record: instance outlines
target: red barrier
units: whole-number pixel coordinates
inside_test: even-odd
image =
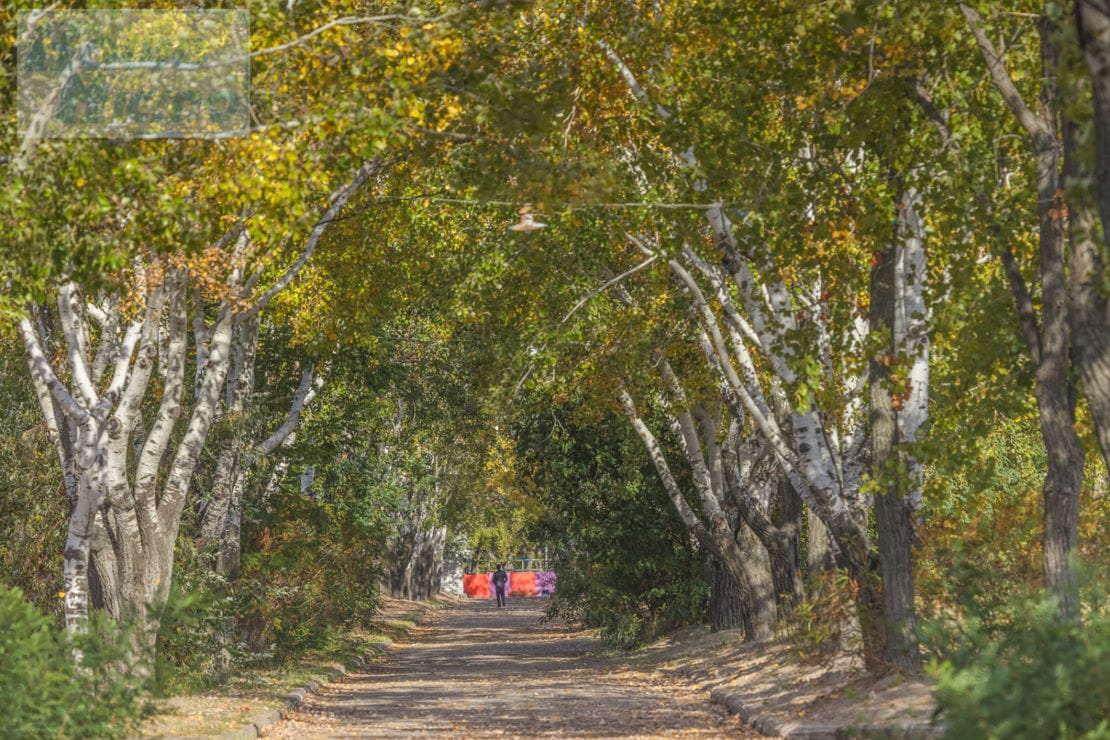
[[[555,574],[551,572],[535,571],[514,571],[508,573],[509,579],[507,585],[508,595],[516,597],[525,597],[546,596],[555,592]],[[493,594],[491,573],[463,574],[463,588],[466,595],[473,598],[490,598]]]
[[[510,573],[509,590],[509,595],[516,597],[532,597],[536,595],[536,573],[528,571],[515,571]]]
[[[464,592],[469,597],[480,597],[487,598],[491,596],[491,589],[490,574],[486,573],[480,573],[478,574],[464,574],[463,579]]]

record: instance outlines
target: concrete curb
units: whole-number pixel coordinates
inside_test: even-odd
[[[235,731],[219,736],[218,740],[252,740],[261,736],[264,729],[283,720],[287,714],[301,705],[307,697],[317,692],[321,686],[341,678],[350,672],[364,668],[370,664],[374,658],[384,653],[394,645],[393,640],[387,640],[370,648],[360,655],[347,661],[346,665],[334,665],[326,670],[324,678],[311,680],[305,684],[290,691],[283,698],[283,705],[276,709],[267,710],[258,715],[248,724]]]
[[[252,740],[259,737],[265,729],[281,721],[293,710],[299,707],[309,695],[316,693],[321,686],[334,681],[353,671],[360,670],[372,663],[373,659],[384,653],[394,645],[393,640],[387,638],[384,642],[373,646],[341,665],[337,664],[324,670],[324,678],[314,679],[286,694],[283,705],[279,708],[265,711],[256,717],[248,724],[235,731],[219,736],[216,740]],[[445,608],[446,604],[427,609],[416,617],[414,624],[419,625],[427,613]]]
[[[709,690],[711,701],[725,707],[759,732],[767,736],[793,738],[800,740],[838,740],[850,738],[882,738],[892,740],[922,740],[941,737],[944,731],[942,726],[920,721],[909,721],[886,724],[848,724],[844,725],[820,723],[784,722],[761,712],[753,706],[745,703],[740,694],[718,687]],[[709,689],[702,682],[694,680],[702,689]]]

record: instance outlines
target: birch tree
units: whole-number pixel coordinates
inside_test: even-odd
[[[153,631],[145,607],[166,599],[173,574],[173,552],[193,475],[216,413],[232,361],[232,341],[237,323],[252,319],[300,270],[326,229],[358,189],[380,170],[379,163],[367,163],[346,183],[335,190],[298,259],[272,284],[253,293],[264,273],[235,268],[225,277],[225,290],[212,310],[189,313],[189,292],[197,305],[212,299],[194,279],[198,269],[183,259],[136,259],[136,294],[110,295],[90,301],[74,283],[63,284],[58,291],[56,320],[41,308],[20,322],[19,330],[50,437],[62,463],[71,510],[65,557],[66,618],[69,629],[77,629],[87,616],[88,598],[117,618],[138,618],[149,638]],[[227,235],[233,264],[246,262],[251,246],[250,231],[242,224]],[[144,423],[141,406],[156,376],[162,388],[154,418]],[[191,381],[186,372],[190,318],[197,361]],[[142,311],[129,318],[124,298],[141,303]],[[51,360],[64,357],[64,371]]]
[[[990,79],[1030,142],[1035,165],[1038,223],[1038,267],[1041,297],[1039,316],[1029,287],[1010,245],[1002,246],[1000,253],[1035,376],[1034,392],[1049,463],[1042,490],[1044,502],[1044,570],[1046,587],[1058,596],[1061,618],[1078,620],[1078,587],[1071,561],[1078,547],[1078,512],[1085,454],[1076,429],[1076,390],[1070,374],[1071,331],[1069,322],[1068,273],[1066,261],[1067,243],[1059,102],[1060,47],[1053,22],[1046,16],[1038,18],[1037,31],[1042,79],[1035,108],[1029,106],[1013,81],[1004,58],[988,36],[978,11],[963,3],[960,9],[990,75]],[[1074,276],[1083,282],[1082,263]],[[1077,300],[1082,302],[1089,293],[1080,290]]]
[[[198,548],[215,553],[215,571],[232,582],[239,577],[241,545],[241,520],[248,481],[255,466],[293,438],[305,408],[311,404],[324,380],[316,371],[314,363],[306,362],[285,414],[264,437],[257,432],[258,422],[250,423],[251,417],[257,414],[255,391],[256,359],[259,337],[258,317],[253,317],[239,326],[233,343],[232,360],[219,417],[231,425],[232,431],[220,444],[208,494],[199,511]],[[260,435],[252,440],[250,434]]]
[[[333,6],[326,12],[266,11],[253,29],[251,130],[212,146],[190,142],[140,142],[117,146],[96,142],[54,142],[43,137],[58,106],[57,95],[45,97],[7,166],[16,197],[5,199],[18,247],[27,247],[30,260],[5,244],[10,288],[22,300],[47,298],[56,308],[33,305],[17,319],[47,429],[62,464],[71,513],[65,557],[66,623],[78,629],[91,602],[117,616],[138,618],[148,641],[154,626],[146,606],[166,599],[173,573],[173,548],[201,453],[220,410],[236,412],[249,392],[251,342],[260,314],[304,272],[320,241],[356,193],[382,170],[381,152],[397,151],[409,133],[426,125],[434,129],[444,108],[417,89],[454,48],[439,43],[437,19],[384,12],[359,4]],[[226,543],[233,537],[237,490],[234,450],[224,460],[230,472],[209,523]],[[325,62],[314,47],[324,44],[336,55]],[[51,256],[35,266],[33,250],[39,248]],[[84,73],[79,60],[64,72],[72,77]],[[257,444],[261,451],[279,442],[272,437]],[[358,106],[344,103],[357,89]],[[399,55],[411,57],[411,65],[396,64]]]
[[[560,173],[577,154],[594,161],[596,152],[606,153],[605,190],[590,193],[591,179],[572,189],[544,170],[549,182],[522,172],[519,183],[588,207],[592,197],[644,208],[645,217],[628,229],[629,239],[642,245],[645,259],[668,271],[689,297],[698,327],[688,338],[706,346],[708,366],[733,397],[746,425],[766,442],[784,477],[834,536],[841,562],[862,586],[860,607],[875,616],[868,640],[870,665],[882,665],[883,635],[880,595],[873,582],[880,561],[867,527],[871,497],[864,478],[872,478],[865,411],[870,342],[867,309],[868,262],[883,240],[895,245],[902,281],[896,288],[900,347],[881,352],[898,358],[898,378],[913,378],[894,395],[903,410],[912,391],[914,414],[902,414],[903,444],[915,438],[927,401],[927,364],[921,236],[892,238],[889,227],[900,206],[907,223],[919,224],[921,203],[899,202],[882,182],[878,155],[867,139],[889,136],[908,106],[887,91],[899,83],[907,55],[900,41],[878,44],[868,26],[888,31],[897,24],[876,11],[799,13],[788,4],[722,17],[715,6],[601,3],[560,19],[539,9],[528,16],[519,42],[550,62],[549,70],[535,65],[524,71],[507,64],[501,73],[558,109],[548,139],[529,128],[516,139],[533,161],[547,158]],[[920,499],[921,475],[912,475],[892,524],[908,530]],[[543,42],[572,46],[578,52],[570,62],[543,55]],[[736,106],[736,116],[714,116],[724,98]],[[913,470],[916,466],[903,450],[898,457]],[[884,90],[873,99],[862,95],[872,88]],[[612,271],[616,276],[635,268],[627,264]],[[895,114],[876,115],[885,106]]]
[[[742,528],[747,526],[726,511],[736,505],[727,492],[722,447],[718,438],[718,426],[705,408],[691,409],[685,391],[667,360],[658,353],[653,359],[665,387],[669,402],[664,412],[692,471],[697,498],[697,511],[688,501],[676,481],[658,441],[638,413],[635,402],[627,389],[619,391],[625,414],[645,445],[667,492],[681,518],[701,545],[728,571],[740,589],[743,624],[747,639],[755,640],[768,639],[773,633],[776,616],[776,600],[767,551],[760,551],[761,546],[745,548]],[[714,595],[719,599],[727,599],[727,593]]]

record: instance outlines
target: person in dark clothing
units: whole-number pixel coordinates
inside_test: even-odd
[[[502,565],[498,564],[496,571],[492,575],[492,581],[495,589],[498,607],[504,606],[506,602],[505,594],[505,590],[508,579],[508,573],[505,572]]]

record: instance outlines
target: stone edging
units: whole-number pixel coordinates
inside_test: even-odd
[[[387,637],[383,642],[370,647],[360,655],[349,661],[344,665],[335,665],[325,670],[324,677],[313,680],[285,694],[283,705],[279,708],[265,711],[239,730],[219,736],[216,740],[252,740],[259,737],[264,729],[284,719],[286,715],[300,706],[308,696],[315,693],[323,685],[339,679],[350,672],[368,667],[374,658],[381,655],[394,645],[394,641]],[[428,612],[442,609],[444,605],[437,604],[420,612],[413,620],[414,625],[419,625]]]
[[[260,736],[264,729],[282,720],[287,714],[301,705],[309,695],[316,693],[321,686],[336,680],[350,672],[362,669],[370,665],[372,659],[387,651],[394,643],[388,638],[383,642],[371,647],[360,656],[350,661],[345,665],[334,665],[326,670],[324,677],[313,680],[287,693],[282,707],[265,711],[239,730],[219,736],[218,740],[252,740]]]
[[[782,721],[761,713],[756,708],[744,703],[742,696],[721,687],[709,689],[711,701],[723,706],[765,736],[796,738],[803,740],[838,740],[842,738],[889,738],[893,740],[916,740],[943,736],[943,727],[927,722],[914,721],[896,722],[885,724],[825,724]],[[703,689],[709,688],[695,679],[696,683]]]

